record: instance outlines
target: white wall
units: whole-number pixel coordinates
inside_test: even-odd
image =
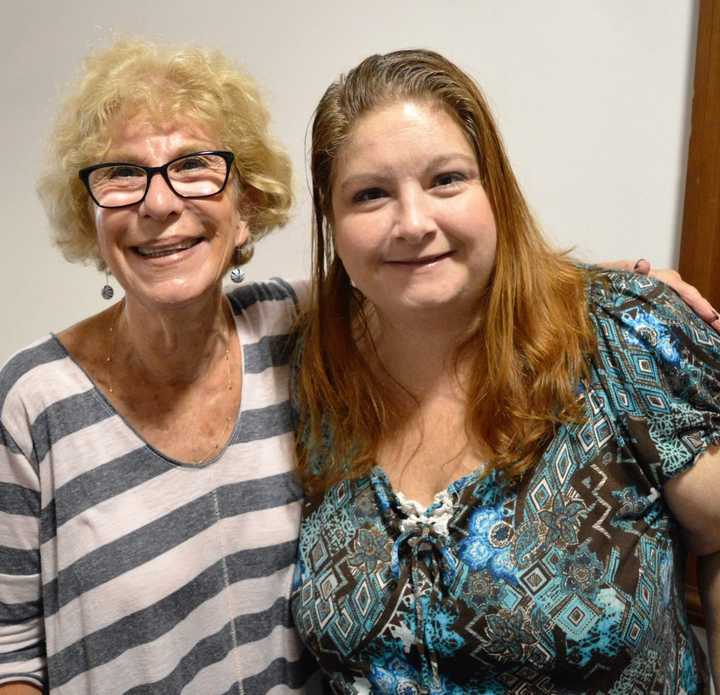
[[[253,278],[306,275],[309,262],[307,185],[303,160],[307,127],[314,104],[331,79],[369,53],[422,45],[443,52],[477,77],[494,107],[513,162],[534,210],[554,240],[563,247],[576,243],[579,253],[589,259],[647,256],[660,266],[676,260],[683,191],[697,10],[692,0],[432,0],[319,0],[304,2],[225,0],[80,0],[19,2],[0,0],[0,22],[3,165],[0,169],[2,252],[0,259],[0,360],[47,331],[60,329],[103,307],[99,294],[103,280],[93,269],[67,264],[48,241],[48,227],[34,191],[45,139],[63,84],[76,75],[81,58],[91,46],[104,45],[115,36],[140,34],[170,41],[191,41],[222,48],[247,67],[263,86],[274,116],[275,130],[290,150],[296,165],[298,201],[293,223],[262,243],[250,270]]]
[[[3,165],[0,169],[0,229],[3,236],[0,269],[0,361],[47,331],[60,329],[102,308],[99,292],[104,280],[93,269],[67,264],[48,241],[48,227],[33,189],[43,156],[43,144],[64,83],[76,76],[81,58],[90,47],[105,45],[114,37],[139,34],[167,41],[190,41],[222,48],[247,68],[261,83],[274,115],[275,129],[295,160],[298,202],[292,223],[260,244],[249,277],[305,276],[309,265],[308,196],[304,162],[307,128],[314,105],[330,80],[370,53],[409,47],[429,47],[444,53],[477,77],[493,105],[517,172],[534,210],[553,239],[561,246],[576,245],[579,254],[588,259],[650,257],[657,266],[676,262],[682,208],[697,14],[693,0],[369,0],[350,2],[335,0],[249,2],[245,0],[36,0],[27,3],[0,0],[0,25]]]

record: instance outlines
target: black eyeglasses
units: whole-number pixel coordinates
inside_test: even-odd
[[[173,192],[181,198],[202,198],[215,195],[223,191],[227,183],[234,158],[233,152],[225,151],[205,151],[183,155],[159,167],[149,167],[130,163],[116,162],[101,163],[81,169],[78,174],[96,205],[103,208],[117,208],[135,205],[145,199],[153,176],[159,173]]]

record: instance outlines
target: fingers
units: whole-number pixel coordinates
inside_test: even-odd
[[[676,270],[670,269],[653,270],[650,262],[646,259],[640,258],[635,261],[627,260],[612,261],[599,263],[600,267],[612,270],[629,271],[644,275],[648,275],[663,282],[672,288],[691,309],[720,334],[720,314],[696,288],[683,280],[681,276]]]
[[[711,307],[712,315],[708,321],[709,325],[715,329],[720,334],[720,312]]]
[[[651,271],[650,275],[670,286],[693,311],[717,331],[720,332],[720,314],[700,292],[697,288],[684,281],[678,272],[674,270],[663,269],[661,270]]]
[[[651,263],[647,260],[643,258],[639,258],[634,264],[632,270],[637,273],[641,274],[646,275],[650,274],[651,270]]]
[[[601,261],[596,264],[600,267],[609,270],[616,270],[632,272],[635,270],[635,266],[641,261],[623,260],[617,260],[615,261]]]
[[[617,270],[640,273],[640,274],[647,275],[651,272],[651,265],[649,261],[643,258],[640,258],[635,261],[631,260],[603,261],[599,262],[598,265],[603,268],[611,270]]]

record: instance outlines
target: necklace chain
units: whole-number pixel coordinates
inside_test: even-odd
[[[117,303],[117,308],[111,322],[109,330],[109,348],[105,359],[106,367],[107,390],[109,394],[113,394],[113,372],[115,353],[115,342],[117,327],[124,304],[124,299]],[[228,393],[233,391],[230,360],[230,344],[232,329],[233,313],[228,298],[224,296],[223,316],[228,327],[225,341],[224,360],[226,368],[226,389]],[[223,428],[217,441],[213,443],[209,451],[199,458],[193,460],[193,464],[202,464],[212,459],[225,443],[231,423],[230,415],[225,415]],[[229,317],[226,315],[229,310]]]

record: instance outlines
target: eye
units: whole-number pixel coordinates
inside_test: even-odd
[[[467,176],[460,172],[445,172],[435,177],[433,181],[433,186],[438,187],[449,187],[467,180]]]
[[[105,178],[112,179],[120,179],[138,177],[144,177],[144,171],[133,166],[129,165],[118,165],[116,166],[112,166],[102,170]]]
[[[209,168],[208,158],[203,156],[193,155],[194,156],[189,156],[177,161],[173,166],[173,170],[178,171],[190,171],[200,169],[205,169]]]
[[[381,188],[376,187],[374,188],[370,188],[364,189],[353,195],[352,199],[354,203],[362,203],[380,199],[387,196],[387,193]]]

